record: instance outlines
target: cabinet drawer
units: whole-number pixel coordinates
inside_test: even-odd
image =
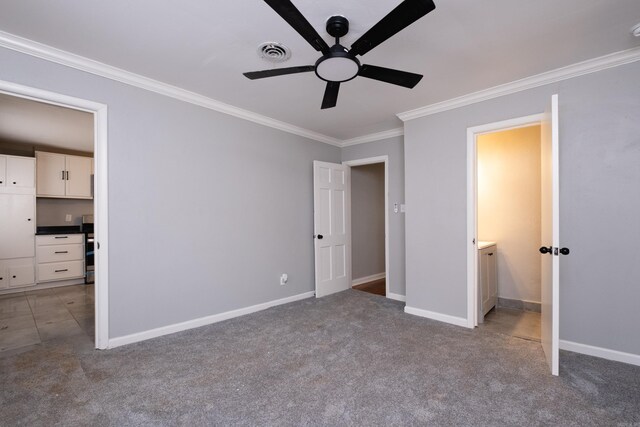
[[[9,287],[14,287],[29,286],[35,284],[34,275],[34,270],[33,265],[23,265],[21,266],[10,266],[8,269],[9,283]]]
[[[83,244],[84,234],[60,234],[58,235],[40,235],[36,236],[36,246],[52,245]]]
[[[66,262],[62,262],[42,264],[38,264],[37,268],[38,270],[38,282],[61,280],[84,277],[84,261],[68,261]]]
[[[78,260],[83,260],[84,256],[83,244],[66,244],[64,245],[58,245],[38,246],[36,250],[37,258],[37,262],[40,263],[56,262]]]

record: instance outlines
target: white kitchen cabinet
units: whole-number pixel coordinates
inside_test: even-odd
[[[36,281],[39,283],[62,280],[79,279],[83,278],[85,273],[84,257],[85,255],[83,234],[62,234],[58,235],[40,235],[36,236],[36,248],[37,274]]]
[[[494,242],[488,244],[479,246],[478,255],[478,280],[481,316],[482,317],[488,313],[497,303],[497,246]]]
[[[6,192],[18,193],[29,192],[35,187],[35,158],[5,155],[0,155],[0,188]]]
[[[38,197],[66,198],[83,199],[92,199],[92,180],[93,158],[52,153],[42,152],[36,152],[37,166],[37,179],[36,192]]]
[[[34,257],[35,215],[35,199],[33,195],[17,194],[0,194],[0,259]]]
[[[35,162],[35,158],[4,155],[0,155],[0,220],[0,289],[4,290],[21,287],[35,285],[35,280]]]

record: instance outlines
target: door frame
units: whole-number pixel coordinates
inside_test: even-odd
[[[350,171],[352,167],[383,163],[384,165],[384,188],[385,200],[384,204],[385,226],[385,294],[386,298],[390,298],[390,280],[389,273],[390,269],[389,256],[389,193],[388,189],[389,185],[389,171],[388,169],[389,159],[387,155],[380,156],[351,160],[342,162],[342,164],[348,166]],[[351,263],[353,263],[352,248],[352,226],[349,229],[349,248]],[[350,188],[347,203],[350,216],[352,211],[351,206],[352,188]],[[350,287],[352,287],[353,280],[352,275],[352,268],[350,267],[349,278]],[[351,187],[352,182],[348,183]]]
[[[91,113],[94,118],[94,205],[95,260],[96,275],[95,280],[95,348],[100,349],[106,349],[109,345],[109,266],[108,253],[109,249],[108,240],[108,144],[107,117],[108,109],[107,105],[66,95],[0,80],[0,93],[21,98]]]
[[[477,136],[484,134],[510,130],[541,124],[544,117],[543,113],[520,117],[467,128],[467,328],[473,328],[479,325],[477,313],[478,307],[478,268],[477,245],[478,240],[477,231],[478,202],[477,197]]]

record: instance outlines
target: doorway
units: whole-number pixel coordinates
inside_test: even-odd
[[[541,124],[532,125],[479,134],[476,138],[476,165],[478,276],[477,290],[478,298],[477,321],[484,329],[524,339],[540,342],[541,326],[541,266],[539,249],[541,242]]]
[[[351,264],[351,287],[356,290],[389,297],[388,224],[388,156],[376,157],[343,162],[350,170],[350,184],[349,201],[351,220],[350,236]]]
[[[29,289],[25,287],[23,292],[28,306],[34,303],[28,300],[30,289],[50,289],[50,295],[41,298],[54,305],[59,303],[63,305],[55,311],[56,315],[75,318],[83,314],[95,348],[104,349],[109,347],[108,314],[108,190],[107,167],[107,106],[98,103],[16,84],[0,80],[0,96],[15,100],[22,104],[31,103],[41,109],[56,109],[60,112],[78,112],[89,115],[89,132],[93,137],[91,146],[84,151],[93,153],[93,159],[88,166],[92,171],[93,179],[87,185],[93,199],[93,212],[82,212],[93,215],[95,250],[93,256],[95,267],[95,285],[84,285],[92,288],[90,294],[85,289],[57,287],[48,285],[53,280],[45,274],[62,272],[66,274],[72,272],[64,268],[53,268],[57,262],[44,258],[52,254],[64,254],[74,258],[79,246],[84,251],[85,234],[57,234],[62,237],[67,236],[67,246],[58,251],[44,239],[41,243],[43,247],[34,248],[34,263],[42,261],[42,270],[40,264],[32,264],[36,270],[34,284]],[[73,164],[74,168],[83,167],[88,157],[71,155],[61,161]],[[65,198],[57,195],[58,201],[43,198],[42,208],[51,211],[60,208],[59,202]],[[88,303],[85,312],[69,309],[72,304],[80,303],[83,295]],[[72,187],[69,172],[60,178],[69,182],[62,186],[63,191],[77,191],[77,187]],[[80,264],[85,268],[86,262],[84,257],[65,262],[75,267]],[[62,329],[71,327],[72,320],[67,319],[60,322],[67,322]],[[56,146],[50,143],[34,143],[33,146]],[[67,214],[66,218],[72,217],[72,222],[77,222],[73,214]],[[86,274],[86,270],[79,273],[83,278]],[[32,313],[36,322],[37,313]],[[83,287],[75,283],[71,286]],[[35,184],[32,193],[36,194]],[[59,151],[58,155],[67,156]],[[61,242],[52,240],[52,244]],[[79,209],[86,209],[84,204]],[[35,249],[43,249],[40,253]],[[71,207],[66,205],[63,210]],[[61,308],[68,309],[68,313]]]

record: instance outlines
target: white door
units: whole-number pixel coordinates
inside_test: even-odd
[[[541,136],[541,242],[541,273],[542,277],[541,300],[541,339],[544,352],[553,375],[558,375],[559,371],[559,248],[559,135],[558,95],[552,95],[551,104],[545,112],[545,117],[542,123]]]
[[[65,196],[65,156],[58,154],[40,152],[36,152],[36,167],[37,171],[36,178],[37,181],[36,192],[38,196],[56,196],[61,197]]]
[[[314,161],[314,238],[315,260],[315,279],[316,297],[321,297],[350,288],[350,272],[351,266],[349,244],[350,213],[347,204],[348,196],[347,192],[350,191],[350,170],[348,166],[337,164]]]
[[[87,198],[91,198],[91,175],[93,159],[88,157],[66,156],[66,197]]]
[[[35,220],[34,216],[35,208],[35,199],[33,195],[28,195],[0,194],[0,259],[21,258],[33,257],[35,252]]]

